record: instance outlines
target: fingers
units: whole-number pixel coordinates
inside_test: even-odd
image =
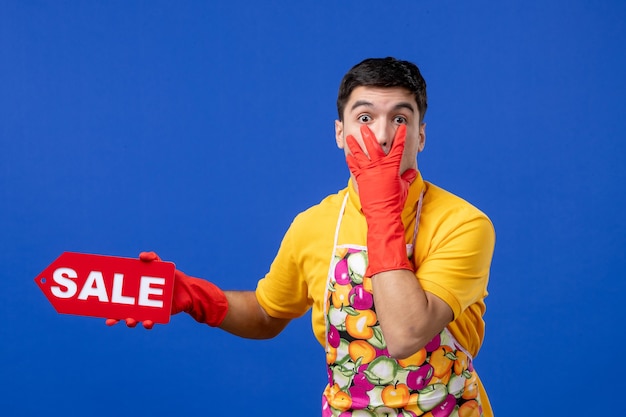
[[[125,319],[125,320],[127,327],[132,328],[136,327],[138,323],[138,321],[137,320],[130,318]]]
[[[351,134],[346,137],[346,143],[350,152],[354,157],[358,161],[369,161],[369,158],[364,154],[363,150],[356,140]]]
[[[391,157],[401,155],[403,152],[406,139],[406,125],[400,125],[395,133],[390,154],[386,155],[383,148],[372,131],[367,125],[362,125],[360,130],[365,148],[365,150],[361,148],[361,147],[351,134],[346,138],[346,142],[350,151],[360,163],[379,160],[387,156]],[[363,152],[366,151],[367,155]]]
[[[351,173],[356,175],[356,172],[367,163],[369,162],[369,160],[354,137],[350,134],[346,139],[346,143],[350,151],[350,154],[346,155],[346,161],[349,169]]]
[[[374,134],[371,130],[367,125],[362,125],[360,129],[363,140],[370,160],[374,161],[385,157],[385,153],[382,147],[378,142]]]
[[[346,137],[346,143],[350,152],[346,157],[349,169],[353,174],[359,169],[365,167],[367,163],[380,161],[385,158],[399,161],[403,154],[406,141],[406,125],[400,125],[395,132],[391,150],[387,156],[382,147],[378,142],[374,134],[367,125],[362,125],[360,129],[365,147],[369,158],[352,134]],[[416,173],[408,172],[405,180],[411,183],[415,178]]]
[[[162,261],[156,253],[152,251],[147,251],[139,253],[139,259],[144,262]],[[130,318],[126,318],[125,321],[127,327],[132,328],[136,327],[139,322],[137,320]],[[150,320],[145,320],[141,322],[144,328],[149,330],[153,328],[154,322]],[[110,326],[117,324],[120,320],[112,319],[108,319],[105,323]]]
[[[161,261],[160,257],[154,252],[150,251],[151,252],[142,252],[139,254],[139,258],[141,261],[148,262],[157,261]]]
[[[396,131],[394,137],[390,154],[392,156],[396,155],[401,156],[404,150],[406,139],[406,125],[400,125]]]
[[[127,327],[132,328],[136,327],[139,322],[136,320],[131,318],[127,318],[124,320],[127,326]],[[154,326],[154,322],[150,320],[145,320],[141,322],[144,328],[149,330],[153,328]],[[119,323],[122,320],[114,319],[107,319],[104,323],[108,326],[113,326]]]

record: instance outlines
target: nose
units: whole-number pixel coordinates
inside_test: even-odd
[[[370,126],[370,128],[374,134],[378,142],[386,155],[390,151],[395,133],[396,128],[393,124],[381,121],[380,121],[373,126]]]

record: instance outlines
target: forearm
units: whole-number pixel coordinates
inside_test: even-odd
[[[409,270],[393,270],[379,273],[372,277],[373,294],[378,318],[390,355],[396,358],[406,358],[419,350],[423,347],[454,318],[451,308],[439,298],[423,290],[413,272]]]
[[[228,311],[219,328],[237,336],[253,339],[266,339],[274,337],[282,331],[290,321],[287,319],[280,319],[274,318],[268,315],[258,302],[254,291],[224,291],[228,302]]]

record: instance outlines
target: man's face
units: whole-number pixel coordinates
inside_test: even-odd
[[[371,129],[386,154],[390,151],[397,128],[402,124],[406,124],[406,142],[400,169],[400,174],[410,168],[417,169],[417,154],[423,150],[425,143],[425,124],[420,122],[420,116],[417,104],[412,93],[401,87],[375,87],[359,86],[353,90],[344,108],[343,121],[335,120],[335,129],[337,146],[347,154],[351,153],[346,144],[346,137],[352,135],[357,141],[363,150],[367,153],[360,131],[360,127],[365,124]]]

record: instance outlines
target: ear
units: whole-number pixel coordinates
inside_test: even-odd
[[[425,133],[426,123],[421,123],[419,130],[419,137],[418,152],[422,152],[425,146],[426,135]]]
[[[336,143],[339,149],[344,149],[345,143],[345,141],[343,133],[343,122],[339,120],[335,120],[335,135]]]

